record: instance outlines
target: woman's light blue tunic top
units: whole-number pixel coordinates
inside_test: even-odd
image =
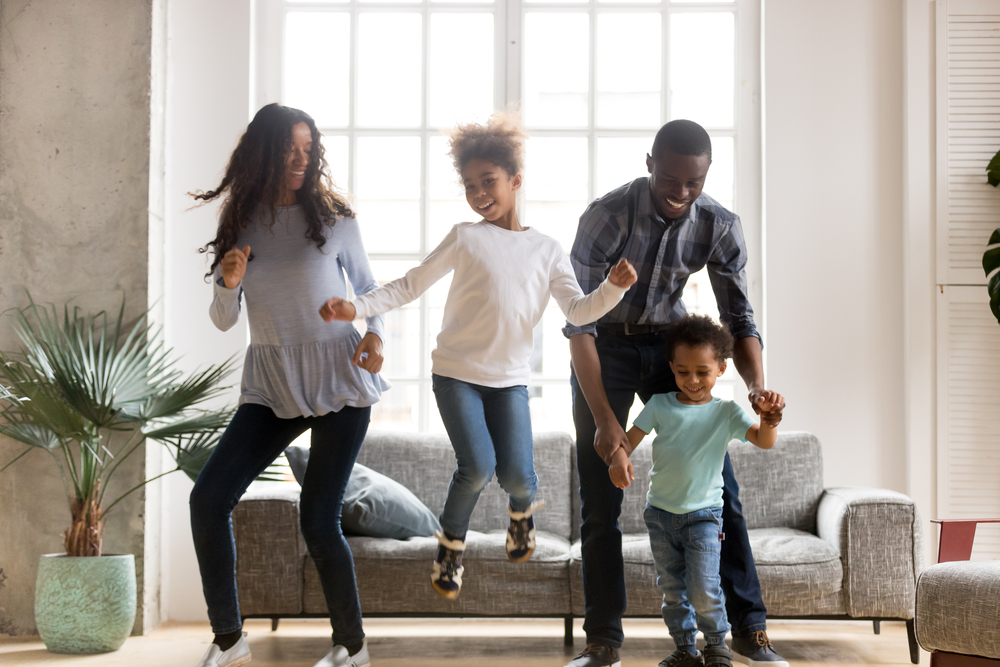
[[[363,294],[378,287],[363,246],[358,222],[352,218],[339,220],[331,227],[322,228],[328,242],[320,249],[305,236],[307,226],[301,206],[276,207],[276,222],[269,228],[270,211],[258,209],[247,229],[239,234],[235,247],[250,246],[252,256],[240,285],[230,290],[221,279],[221,265],[216,267],[213,283],[214,296],[210,309],[211,320],[223,332],[237,323],[243,298],[246,302],[251,337],[245,358],[239,403],[268,405],[279,418],[322,415],[348,407],[371,407],[390,386],[382,377],[350,364],[361,335],[351,322],[324,322],[319,314],[319,307],[330,297],[348,298],[345,272],[356,294]],[[384,321],[382,315],[366,319],[368,330],[384,339]]]

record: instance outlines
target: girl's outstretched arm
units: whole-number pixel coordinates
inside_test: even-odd
[[[612,269],[608,277],[592,293],[585,295],[580,287],[568,257],[560,250],[554,264],[550,278],[550,291],[571,325],[580,326],[596,321],[617,305],[627,290],[636,280],[636,271],[623,257]]]
[[[454,269],[458,241],[457,226],[452,229],[441,243],[416,267],[407,272],[403,277],[358,296],[349,303],[335,298],[328,301],[320,308],[320,314],[327,322],[336,319],[354,319],[384,313],[409,303],[418,298],[435,283]],[[354,309],[353,317],[348,317],[352,308]]]
[[[378,284],[371,269],[370,262],[362,241],[359,224],[356,219],[343,219],[336,224],[344,226],[345,239],[339,257],[355,294],[360,295],[368,293],[378,289]],[[375,335],[384,340],[384,317],[380,313],[366,317],[367,332]]]

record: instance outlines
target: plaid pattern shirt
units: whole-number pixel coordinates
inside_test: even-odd
[[[682,218],[667,223],[655,211],[647,177],[642,177],[611,192],[593,202],[582,215],[571,253],[571,261],[582,290],[587,294],[596,289],[621,257],[625,257],[636,269],[639,279],[626,293],[621,302],[595,323],[579,327],[567,324],[562,331],[568,337],[584,333],[597,336],[596,327],[603,324],[666,324],[687,314],[682,299],[683,290],[690,275],[707,266],[722,321],[728,325],[735,340],[751,336],[759,338],[747,294],[745,268],[747,252],[739,218],[705,194],[701,195]]]

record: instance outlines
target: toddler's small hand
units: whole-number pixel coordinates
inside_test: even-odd
[[[319,310],[320,315],[324,321],[329,322],[336,320],[349,321],[354,321],[356,314],[356,308],[350,302],[340,298],[334,297],[325,302]]]
[[[781,421],[782,413],[785,407],[785,398],[780,394],[771,390],[765,390],[756,397],[756,402],[754,406],[764,418],[767,423],[772,426],[776,426]]]
[[[609,474],[614,485],[618,488],[623,489],[629,487],[634,478],[634,469],[631,462],[628,458],[623,449],[619,448],[613,455],[611,466],[609,468]]]
[[[637,278],[637,273],[633,266],[623,257],[618,262],[611,270],[609,276],[610,281],[615,285],[621,288],[628,288],[636,282]]]

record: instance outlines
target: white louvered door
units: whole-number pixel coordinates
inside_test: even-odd
[[[1000,226],[1000,192],[986,183],[985,166],[1000,147],[1000,0],[937,0],[937,227],[938,337],[938,518],[1000,518],[1000,326],[990,311],[981,259],[992,230]],[[1000,523],[978,527],[973,559],[1000,559]]]

